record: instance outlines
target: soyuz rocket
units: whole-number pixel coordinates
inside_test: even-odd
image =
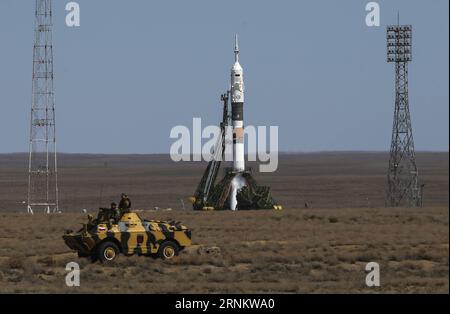
[[[241,174],[245,171],[244,130],[243,116],[244,98],[244,88],[243,69],[239,62],[239,53],[238,36],[235,34],[235,47],[234,52],[235,58],[235,62],[231,69],[231,104],[233,135],[233,170],[236,174],[231,183],[230,196],[229,198],[230,202],[230,210],[237,210],[237,201],[236,197],[239,189],[246,185],[246,181]]]
[[[236,34],[235,39],[235,48],[234,52],[235,56],[235,62],[231,70],[231,93],[232,115],[233,137],[233,168],[235,172],[241,172],[245,170],[244,149],[244,133],[243,116],[244,96],[244,92],[243,69],[239,62],[239,53],[238,38]]]
[[[245,168],[244,120],[243,113],[245,99],[244,98],[245,89],[244,84],[243,69],[239,62],[239,52],[238,38],[236,34],[235,38],[234,59],[234,63],[231,68],[230,85],[226,93],[221,96],[224,108],[223,122],[221,124],[221,141],[217,143],[215,154],[224,156],[224,140],[228,139],[229,120],[228,109],[231,102],[231,126],[233,137],[232,153],[233,167],[227,168],[224,176],[216,185],[215,181],[220,167],[220,162],[214,159],[210,161],[195,192],[194,196],[190,198],[193,204],[194,210],[218,210],[229,209],[234,211],[238,210],[255,209],[271,209],[282,210],[281,205],[277,205],[270,192],[270,187],[266,186],[259,186],[253,177],[250,170]],[[222,129],[222,125],[226,125],[226,129]],[[239,194],[239,205],[237,198]]]

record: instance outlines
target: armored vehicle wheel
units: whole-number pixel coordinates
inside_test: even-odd
[[[99,245],[97,249],[97,258],[103,263],[107,263],[111,262],[116,259],[120,251],[116,244],[112,242],[104,242]]]
[[[165,260],[169,260],[173,258],[178,255],[179,251],[179,249],[178,245],[171,241],[166,241],[161,244],[159,249],[158,251],[158,255],[161,259]]]

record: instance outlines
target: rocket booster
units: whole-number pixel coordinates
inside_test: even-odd
[[[234,52],[235,56],[235,62],[231,70],[231,96],[232,114],[233,136],[233,170],[237,172],[241,172],[245,170],[244,149],[244,132],[243,115],[244,93],[243,70],[239,62],[239,54],[238,37],[236,34],[235,39],[235,48]]]

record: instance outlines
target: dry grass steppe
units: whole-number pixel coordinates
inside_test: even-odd
[[[316,153],[311,154],[282,154],[277,173],[256,174],[257,181],[271,186],[274,196],[285,208],[281,211],[192,212],[186,199],[192,195],[205,167],[205,163],[172,163],[168,156],[130,155],[60,155],[60,203],[64,213],[55,215],[27,215],[22,201],[26,198],[27,179],[26,172],[27,154],[0,155],[0,293],[219,293],[449,293],[449,260],[448,153],[417,153],[417,161],[421,177],[425,185],[424,208],[384,208],[387,158],[386,153]],[[141,214],[148,219],[178,219],[192,229],[194,246],[180,255],[178,259],[169,262],[143,257],[122,257],[112,266],[106,266],[79,258],[64,245],[62,238],[65,229],[75,229],[87,219],[80,209],[86,208],[90,213],[116,199],[122,191],[130,194],[134,208],[145,209]],[[380,263],[381,288],[368,288],[365,284],[365,265],[372,261]],[[81,287],[65,286],[65,266],[72,260],[81,265]],[[199,254],[199,248],[217,246],[221,252],[214,254]],[[153,211],[154,207],[174,209]],[[310,208],[303,208],[306,201]],[[181,200],[185,202],[184,211]]]
[[[167,262],[146,257],[120,257],[114,266],[106,267],[98,263],[93,264],[86,259],[80,259],[66,248],[61,238],[65,228],[75,227],[84,220],[83,215],[71,213],[51,216],[8,213],[0,215],[0,293],[117,293],[121,292],[134,293],[316,293],[448,293],[449,264],[448,225],[448,208],[396,209],[387,208],[359,209],[290,209],[279,212],[274,211],[226,212],[158,212],[150,211],[140,214],[147,218],[166,219],[176,218],[193,229],[194,247],[182,253],[176,260]],[[81,287],[65,287],[65,264],[74,260],[81,264]],[[379,262],[381,271],[381,288],[369,288],[365,286],[365,265],[372,261]],[[198,253],[199,245],[220,247],[220,253],[202,255]]]

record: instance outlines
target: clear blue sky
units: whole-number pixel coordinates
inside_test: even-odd
[[[448,150],[449,140],[449,21],[447,0],[432,0],[377,1],[381,7],[381,28],[368,28],[365,24],[365,1],[310,0],[250,1],[172,0],[166,1],[130,0],[78,0],[81,7],[81,27],[74,29],[65,27],[65,4],[69,1],[57,0],[54,6],[54,34],[58,147],[61,152],[115,153],[167,153],[172,142],[169,138],[170,129],[177,124],[192,125],[192,117],[202,117],[205,124],[217,124],[220,118],[219,95],[229,85],[229,70],[233,61],[233,35],[240,34],[241,62],[245,71],[246,87],[245,124],[280,126],[280,151],[361,150],[389,150],[394,96],[394,64],[386,64],[385,25],[395,23],[397,11],[401,10],[401,23],[413,25],[413,61],[410,67],[410,102],[416,150]],[[1,108],[0,153],[28,151],[29,117],[31,94],[31,73],[34,18],[34,0],[0,0],[0,102]]]

